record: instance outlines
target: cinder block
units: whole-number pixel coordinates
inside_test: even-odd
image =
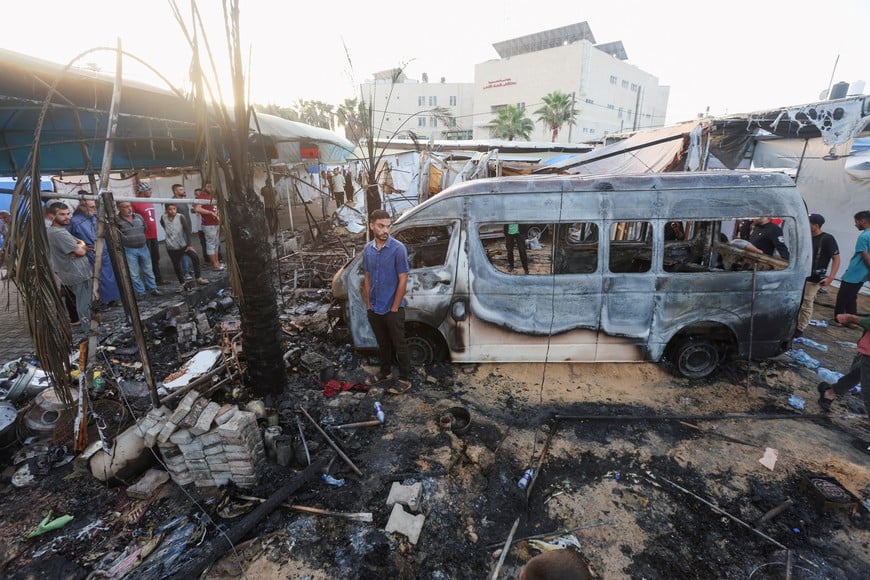
[[[417,545],[425,518],[424,514],[414,515],[410,514],[405,511],[401,504],[395,503],[393,507],[390,517],[385,528],[386,533],[399,533],[405,535],[412,544]]]
[[[422,496],[422,483],[418,482],[411,485],[403,485],[394,481],[390,490],[386,503],[388,507],[392,506],[397,503],[401,504],[407,507],[414,513],[419,512]]]
[[[193,436],[188,429],[181,429],[176,431],[170,436],[169,441],[179,446],[189,444],[193,441]]]
[[[176,424],[169,420],[164,424],[163,428],[157,438],[158,445],[162,446],[168,443],[170,438],[178,428]]]
[[[223,425],[235,416],[235,414],[239,411],[237,405],[226,404],[221,407],[219,412],[215,418],[215,422],[219,425]]]
[[[192,408],[194,403],[199,397],[199,393],[192,390],[186,394],[178,404],[175,410],[169,420],[177,425],[180,424],[181,420],[189,413]]]
[[[219,433],[215,429],[201,435],[200,438],[204,446],[206,447],[214,445],[220,445],[221,441]]]
[[[179,423],[179,426],[185,428],[190,428],[195,425],[202,412],[208,405],[210,401],[204,398],[198,398],[193,404],[190,410]]]
[[[190,471],[209,471],[208,465],[204,458],[186,458],[186,462],[187,466]]]
[[[223,447],[219,444],[217,445],[212,445],[203,447],[202,450],[205,456],[208,457],[213,456],[220,455],[224,453]]]
[[[165,425],[165,421],[161,420],[162,421],[157,422],[150,428],[146,430],[144,437],[146,447],[153,448],[157,443],[157,439]]]
[[[184,456],[185,460],[188,461],[195,459],[204,459],[205,457],[203,450],[201,446],[195,446],[180,446]]]
[[[212,424],[220,409],[220,405],[214,402],[209,402],[200,414],[195,424],[191,428],[191,432],[195,435],[202,435],[206,433],[210,430]]]

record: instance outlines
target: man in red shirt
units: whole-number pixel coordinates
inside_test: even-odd
[[[134,213],[140,215],[145,223],[146,229],[145,233],[147,246],[150,254],[153,272],[158,285],[164,285],[168,283],[162,278],[160,271],[159,262],[160,261],[156,210],[152,202],[135,202],[131,204]],[[147,183],[143,182],[138,182],[136,196],[140,198],[150,198],[152,194],[151,186]]]
[[[211,203],[195,204],[193,212],[201,216],[201,226],[205,239],[206,244],[205,253],[214,271],[220,271],[225,269],[224,265],[219,262],[218,251],[220,240],[220,220],[217,206],[216,205],[211,183],[207,181],[203,186],[202,191],[194,196],[199,200],[209,201]]]

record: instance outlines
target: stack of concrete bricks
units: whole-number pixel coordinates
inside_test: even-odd
[[[250,489],[256,484],[258,471],[265,459],[262,438],[255,414],[241,410],[235,405],[220,405],[191,391],[181,399],[174,411],[164,407],[150,411],[139,423],[146,447],[158,447],[171,478],[179,485],[186,485],[192,482],[198,487],[212,487],[224,485],[231,481],[241,488]]]

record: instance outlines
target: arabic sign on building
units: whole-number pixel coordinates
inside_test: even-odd
[[[492,88],[503,87],[517,84],[517,82],[511,78],[501,78],[503,79],[492,80],[488,81],[483,87],[483,90],[491,89]]]

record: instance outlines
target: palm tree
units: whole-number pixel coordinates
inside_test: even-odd
[[[294,109],[283,107],[273,103],[270,103],[266,105],[254,104],[254,109],[258,112],[268,114],[292,121],[299,121],[299,115]]]
[[[498,111],[498,116],[494,119],[491,131],[493,137],[512,141],[519,136],[523,140],[528,140],[530,135],[534,128],[534,122],[526,116],[525,110],[513,105],[509,105],[502,108]]]
[[[298,117],[298,121],[310,125],[326,129],[333,130],[335,125],[334,118],[334,106],[320,101],[314,101],[298,100],[295,106],[295,110]]]
[[[338,106],[337,113],[337,117],[339,121],[345,128],[345,136],[354,143],[358,143],[363,140],[366,134],[365,128],[368,126],[368,111],[363,100],[354,98],[346,98],[342,104]]]
[[[249,138],[253,108],[248,107],[240,37],[239,0],[228,0],[224,16],[232,108],[221,97],[221,84],[214,81],[218,73],[209,74],[202,66],[203,61],[213,63],[212,53],[194,4],[194,17],[190,25],[186,22],[176,3],[172,0],[173,12],[193,52],[192,73],[193,89],[191,97],[197,117],[197,134],[203,179],[212,183],[226,237],[228,263],[231,283],[239,305],[246,381],[256,395],[263,396],[281,393],[286,381],[275,285],[272,280],[274,264],[268,240],[268,230],[263,203],[253,187],[253,169],[249,146]]]
[[[559,91],[555,91],[545,95],[542,99],[544,105],[534,112],[538,116],[538,120],[543,122],[551,131],[552,138],[551,141],[555,142],[562,126],[566,124],[572,125],[578,112],[574,107],[574,101],[573,97]]]

